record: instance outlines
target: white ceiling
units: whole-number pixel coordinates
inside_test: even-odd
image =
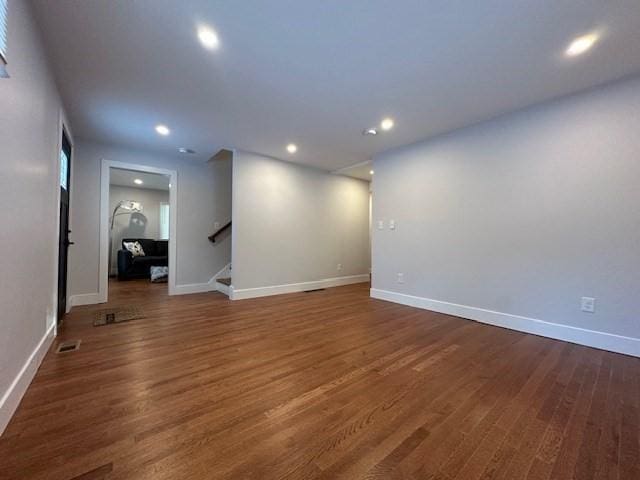
[[[111,168],[110,173],[110,185],[124,186],[126,187],[148,189],[161,190],[168,191],[170,177],[165,175],[142,172],[138,172],[129,170],[115,168]],[[143,181],[142,185],[137,185],[134,181],[135,179],[139,179]]]
[[[432,0],[275,0],[249,1],[227,0],[143,0],[119,2],[108,0],[34,0],[75,136],[167,153],[180,147],[194,148],[199,154],[189,157],[205,160],[221,148],[238,148],[332,170],[366,161],[375,153],[474,123],[505,112],[640,72],[640,0],[492,0],[472,1]],[[585,56],[568,59],[562,53],[572,38],[596,29],[602,32],[602,40]],[[196,39],[196,25],[209,24],[218,32],[221,47],[216,51],[205,50]],[[373,137],[361,136],[363,128],[374,126],[387,114],[395,119],[396,127],[390,132]],[[159,137],[153,129],[157,123],[166,123],[173,131],[168,137]],[[294,141],[299,152],[289,156],[284,147]]]

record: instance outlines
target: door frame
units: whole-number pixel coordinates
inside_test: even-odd
[[[69,241],[69,234],[72,233],[71,224],[72,175],[74,159],[74,146],[72,138],[68,129],[62,120],[60,127],[60,138],[58,151],[57,174],[58,181],[57,186],[58,191],[57,195],[58,211],[57,228],[59,237],[58,246],[56,250],[58,277],[56,284],[56,323],[59,324],[62,316],[69,313],[71,307],[70,303],[69,286],[69,270],[70,246],[74,243]],[[69,150],[67,170],[67,181],[66,194],[67,198],[66,225],[67,232],[61,233],[62,221],[61,208],[63,199],[60,181],[61,154],[64,148],[64,142],[65,138],[68,144]],[[66,250],[64,270],[64,283],[65,287],[64,298],[65,311],[60,314],[60,270],[61,266],[60,257],[61,256],[60,239],[62,234],[66,240]]]
[[[100,234],[99,257],[99,303],[106,303],[108,299],[108,289],[109,267],[108,263],[109,253],[109,201],[110,169],[115,168],[166,175],[170,177],[169,203],[170,207],[169,238],[168,248],[169,258],[168,291],[169,295],[175,295],[176,291],[177,213],[178,171],[144,165],[103,159],[101,161],[100,210]]]
[[[47,317],[47,329],[53,324],[54,335],[57,335],[57,329],[59,321],[58,314],[58,285],[59,253],[59,241],[58,237],[60,229],[60,204],[61,200],[60,185],[60,152],[62,148],[62,137],[64,132],[71,145],[72,158],[70,159],[69,172],[69,192],[68,229],[72,229],[73,188],[74,174],[74,138],[64,112],[61,108],[58,115],[58,134],[56,143],[55,160],[55,164],[56,168],[54,177],[55,187],[55,195],[56,217],[55,226],[56,236],[53,261],[54,261],[54,277],[53,304],[52,315]],[[67,254],[67,277],[66,306],[65,313],[69,313],[72,306],[69,284],[70,274],[69,267],[71,254]]]

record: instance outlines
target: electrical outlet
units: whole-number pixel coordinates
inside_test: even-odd
[[[581,300],[581,310],[584,312],[590,313],[594,313],[595,311],[595,305],[596,301],[595,298],[589,297],[582,297]]]
[[[402,273],[398,273],[397,276],[397,283],[402,284],[404,284],[404,274]]]
[[[342,270],[342,265],[343,264],[339,263],[337,265],[337,270],[340,271]]]
[[[214,222],[213,226],[214,230],[216,230],[220,228],[220,222]]]
[[[395,230],[396,226],[396,223],[393,219],[389,221],[389,229],[391,230]]]

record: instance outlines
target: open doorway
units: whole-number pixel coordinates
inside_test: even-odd
[[[175,287],[175,240],[177,175],[175,171],[103,160],[101,192],[101,246],[100,287],[101,301],[107,302],[109,288],[135,290],[148,288],[167,289],[171,295]]]

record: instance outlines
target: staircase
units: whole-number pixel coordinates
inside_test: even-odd
[[[217,291],[218,291],[228,296],[230,295],[231,279],[232,278],[219,278],[217,279],[216,280],[216,285]]]

